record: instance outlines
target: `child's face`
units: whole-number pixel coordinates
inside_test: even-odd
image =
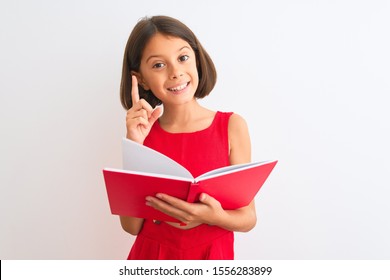
[[[169,37],[163,34],[157,33],[149,41],[145,48],[141,59],[140,72],[138,76],[140,84],[147,90],[151,90],[157,98],[159,98],[165,105],[172,104],[179,105],[193,100],[199,81],[195,53],[188,43],[180,38],[176,37]]]

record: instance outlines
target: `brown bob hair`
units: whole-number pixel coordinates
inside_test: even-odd
[[[127,42],[124,55],[120,91],[120,98],[122,106],[127,110],[132,107],[131,86],[132,88],[131,71],[139,72],[143,51],[150,38],[157,33],[180,38],[186,41],[191,47],[195,53],[199,80],[198,88],[195,93],[195,98],[202,98],[206,96],[211,92],[215,85],[217,77],[216,69],[212,60],[200,43],[192,31],[184,24],[178,20],[167,16],[154,16],[149,18],[145,17],[138,22],[131,33]],[[149,90],[145,90],[140,85],[138,86],[140,99],[145,99],[153,108],[163,103]]]

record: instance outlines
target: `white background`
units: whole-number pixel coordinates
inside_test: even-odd
[[[134,239],[121,230],[118,217],[110,215],[101,169],[105,167],[121,167],[121,140],[125,132],[125,112],[120,105],[119,90],[123,52],[129,34],[140,17],[161,14],[179,18],[194,31],[215,62],[219,75],[216,89],[201,103],[213,109],[239,113],[247,120],[251,134],[254,160],[278,159],[279,163],[257,197],[258,224],[252,232],[236,235],[236,259],[390,259],[389,187],[390,125],[389,101],[390,87],[390,2],[377,0],[363,1],[334,0],[330,1],[146,1],[96,1],[2,0],[0,7],[0,259],[125,259]]]

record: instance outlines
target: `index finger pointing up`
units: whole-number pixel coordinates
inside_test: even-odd
[[[139,99],[138,82],[136,76],[132,75],[132,91],[131,89],[132,102],[133,106],[138,102],[140,98]]]

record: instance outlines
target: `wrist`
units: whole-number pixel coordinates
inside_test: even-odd
[[[130,140],[139,144],[143,145],[143,143],[144,141],[139,140],[141,139],[137,139],[133,137],[128,133],[126,134],[126,138]]]
[[[226,228],[229,224],[230,219],[231,221],[231,217],[229,213],[223,209],[221,207],[221,211],[220,211],[215,215],[213,220],[211,221],[210,225],[217,226],[224,228]]]

